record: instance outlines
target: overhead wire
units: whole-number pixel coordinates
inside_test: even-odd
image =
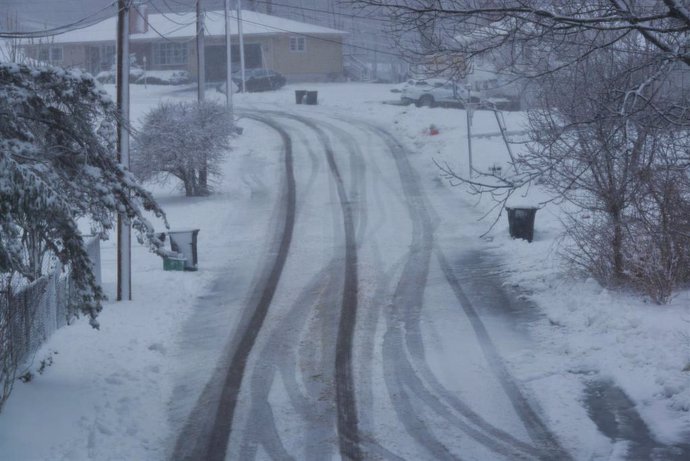
[[[390,20],[385,18],[357,15],[352,13],[348,13],[337,11],[331,11],[301,6],[294,6],[283,3],[271,2],[263,0],[256,0],[256,3],[265,4],[269,4],[273,6],[282,7],[297,10],[321,13],[332,16],[340,16],[358,20],[385,22],[389,24]]]
[[[178,21],[169,17],[170,13],[166,13],[161,10],[156,4],[155,2],[150,2],[147,4],[149,4],[161,15],[166,19],[174,24],[188,26],[194,24],[194,21],[189,22],[185,23]],[[185,16],[189,13],[171,13],[180,16]]]
[[[176,40],[169,37],[157,30],[150,22],[147,22],[149,28],[157,35],[163,39],[171,43],[180,44],[189,43],[197,39],[195,37],[184,39]],[[190,22],[185,24],[177,22],[171,21],[180,26],[168,32],[172,34],[178,31],[195,24],[195,22]],[[145,16],[136,8],[134,8],[135,14],[146,20]],[[165,15],[164,17],[169,20]]]
[[[78,20],[71,23],[41,30],[24,32],[16,31],[0,31],[0,38],[17,39],[44,38],[86,28],[96,24],[104,20],[104,18],[99,17],[92,21],[91,20],[97,16],[99,16],[104,12],[114,7],[119,2],[115,0],[106,6]],[[120,9],[118,7],[115,12],[119,13]]]

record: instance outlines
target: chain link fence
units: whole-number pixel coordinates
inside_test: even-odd
[[[29,366],[34,356],[46,340],[58,329],[68,324],[74,316],[72,301],[73,289],[69,271],[58,265],[52,272],[17,290],[6,289],[0,293],[0,408],[10,393],[18,372],[25,366]],[[87,250],[91,258],[96,279],[100,284],[100,238],[87,239]]]

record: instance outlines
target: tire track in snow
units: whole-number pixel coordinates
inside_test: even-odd
[[[407,393],[401,386],[414,391],[416,397],[449,422],[489,449],[510,459],[551,459],[549,454],[527,444],[490,424],[447,390],[435,379],[424,359],[424,352],[419,329],[419,315],[422,304],[422,295],[426,284],[433,243],[433,227],[431,217],[428,212],[429,207],[416,175],[405,155],[406,149],[389,133],[381,128],[346,118],[338,118],[342,121],[374,133],[383,140],[394,159],[401,181],[406,202],[413,224],[413,249],[395,294],[393,304],[405,306],[405,313],[402,319],[393,314],[389,321],[393,329],[384,339],[396,344],[389,348],[389,356],[385,361],[394,360],[400,361],[400,367],[390,372],[406,374],[407,379],[389,380],[387,384],[391,388],[389,392],[394,401],[398,402],[396,409],[404,422],[406,415],[412,409],[398,397]],[[409,432],[436,457],[453,457],[443,453],[447,450],[419,421],[415,421],[414,428],[416,434]],[[515,409],[532,437],[535,431],[530,431],[529,424],[534,422],[523,406]],[[500,373],[500,369],[493,368],[500,381],[506,376]],[[558,449],[548,450],[550,452],[565,453],[556,442]],[[419,370],[425,371],[423,381],[418,374]],[[406,348],[410,354],[409,360],[403,352]],[[458,412],[462,417],[456,416],[448,407]],[[562,459],[569,459],[566,453]],[[544,440],[543,436],[536,439]]]
[[[227,357],[231,357],[228,363],[220,366],[200,397],[198,402],[176,443],[172,459],[195,461],[225,461],[237,401],[248,358],[264,321],[274,295],[286,261],[293,235],[296,206],[296,186],[293,168],[292,141],[287,132],[268,119],[252,115],[247,116],[274,129],[282,138],[285,156],[285,188],[282,195],[283,228],[276,229],[277,245],[277,253],[275,259],[270,266],[265,267],[265,273],[254,288],[251,305],[247,306],[246,315],[238,332],[242,332],[236,343],[234,337],[228,348]],[[217,394],[219,382],[221,386],[219,396]]]
[[[506,368],[483,323],[452,272],[441,250],[436,245],[435,250],[437,259],[446,278],[471,324],[485,357],[498,379],[511,404],[527,430],[532,440],[537,445],[537,451],[508,434],[492,426],[457,399],[451,399],[451,405],[471,421],[487,432],[497,441],[507,444],[507,449],[519,450],[512,453],[506,452],[504,448],[496,445],[497,452],[522,458],[531,457],[547,460],[557,459],[566,460],[572,459],[533,409]],[[426,206],[423,194],[412,169],[404,154],[405,149],[391,134],[380,128],[373,127],[385,140],[396,160],[403,184],[411,188],[405,192],[413,206]],[[418,355],[418,362],[428,371],[426,374],[435,389],[443,391],[442,385],[435,380],[423,360],[424,353],[419,331],[418,316],[413,313],[415,321],[407,324],[410,328],[406,330],[408,338],[406,342],[412,353]]]
[[[325,132],[313,121],[296,115],[283,113],[283,116],[300,122],[312,129],[318,136],[324,148],[328,164],[335,181],[343,216],[343,223],[345,234],[345,277],[343,289],[342,307],[336,342],[335,372],[338,438],[341,456],[346,459],[357,460],[363,459],[363,454],[360,447],[357,408],[354,383],[352,357],[354,333],[356,322],[358,299],[357,245],[352,202],[349,201],[342,177],[329,139]]]
[[[251,375],[247,375],[251,400],[247,418],[240,433],[241,441],[231,439],[230,455],[243,460],[255,459],[259,445],[274,459],[303,459],[307,461],[320,461],[331,457],[334,448],[330,442],[335,435],[335,405],[323,397],[334,393],[332,380],[335,345],[330,342],[337,332],[338,323],[337,312],[328,308],[337,305],[342,276],[340,259],[334,256],[300,292],[296,300],[286,312],[276,312],[280,319],[270,331],[265,328],[261,335],[267,338],[261,349],[254,352],[257,356]],[[292,409],[304,425],[303,442],[299,445],[304,448],[301,454],[290,454],[283,443],[269,398],[274,383],[282,383]],[[303,133],[290,131],[293,140],[299,138],[299,144],[304,147],[311,161],[311,172],[306,186],[301,187],[300,203],[305,203],[308,196],[314,194],[313,186],[320,171],[320,159]],[[271,117],[272,123],[281,127],[285,132],[289,129]],[[340,228],[338,216],[334,213],[334,226]],[[244,111],[260,116],[266,111]],[[293,154],[298,153],[293,143]],[[276,409],[282,415],[284,409]],[[297,211],[296,220],[301,215]]]
[[[313,378],[319,374],[328,373],[334,354],[334,346],[326,342],[334,336],[337,329],[337,319],[319,318],[319,306],[332,306],[337,298],[338,291],[337,281],[333,274],[337,273],[337,262],[335,258],[308,283],[274,330],[266,333],[270,338],[258,357],[257,363],[261,367],[256,367],[251,376],[251,407],[248,420],[242,434],[243,440],[239,452],[239,460],[254,460],[257,446],[262,445],[273,459],[294,459],[282,445],[269,402],[269,396],[277,374],[279,374],[293,407],[305,423],[304,446],[304,457],[299,459],[320,461],[331,457],[331,446],[326,442],[335,432],[335,414],[328,402],[321,401],[319,396],[329,393],[333,384]],[[297,350],[302,346],[288,347],[290,341],[300,337],[297,333],[311,321],[324,324],[316,328],[323,331],[320,351],[324,356],[323,361],[308,356],[308,364],[298,364]],[[302,393],[296,374],[302,369],[306,395]],[[309,345],[315,356],[318,346]]]
[[[471,324],[484,355],[493,370],[516,412],[520,417],[534,443],[540,450],[539,459],[548,460],[571,460],[571,456],[563,449],[558,441],[534,410],[527,399],[514,381],[507,369],[476,310],[462,288],[446,258],[437,247],[436,255],[442,270],[448,282]]]

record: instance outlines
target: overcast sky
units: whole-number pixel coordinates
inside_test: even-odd
[[[53,26],[67,24],[73,21],[97,14],[94,18],[112,16],[116,10],[115,6],[108,8],[116,0],[0,0],[0,12],[18,13],[25,23],[40,27],[44,25]],[[276,0],[273,10],[277,14],[281,14],[281,10],[287,10],[283,5],[305,6],[309,8],[328,10],[330,3],[336,4],[335,0]],[[190,10],[194,8],[196,0],[152,0],[153,5],[150,11],[166,11],[183,9]],[[209,9],[222,9],[225,0],[203,0],[204,8]],[[253,5],[253,0],[244,0],[243,7],[250,9]],[[257,0],[255,4],[264,9],[267,2],[263,0]],[[106,7],[107,11],[101,11]],[[234,5],[234,0],[230,3]]]

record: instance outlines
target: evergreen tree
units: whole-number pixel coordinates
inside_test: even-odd
[[[75,308],[89,316],[93,326],[97,327],[96,318],[105,295],[96,283],[77,223],[80,218],[90,219],[94,233],[102,233],[113,228],[115,218],[118,213],[125,215],[139,235],[140,241],[147,242],[153,251],[163,253],[162,244],[154,236],[154,229],[141,213],[148,209],[160,218],[165,216],[150,194],[139,185],[131,173],[118,164],[116,157],[116,108],[108,96],[88,74],[56,68],[33,69],[23,65],[0,63],[0,274],[5,276],[17,274],[31,281],[40,275],[40,263],[35,257],[46,251],[68,266],[77,292]]]

